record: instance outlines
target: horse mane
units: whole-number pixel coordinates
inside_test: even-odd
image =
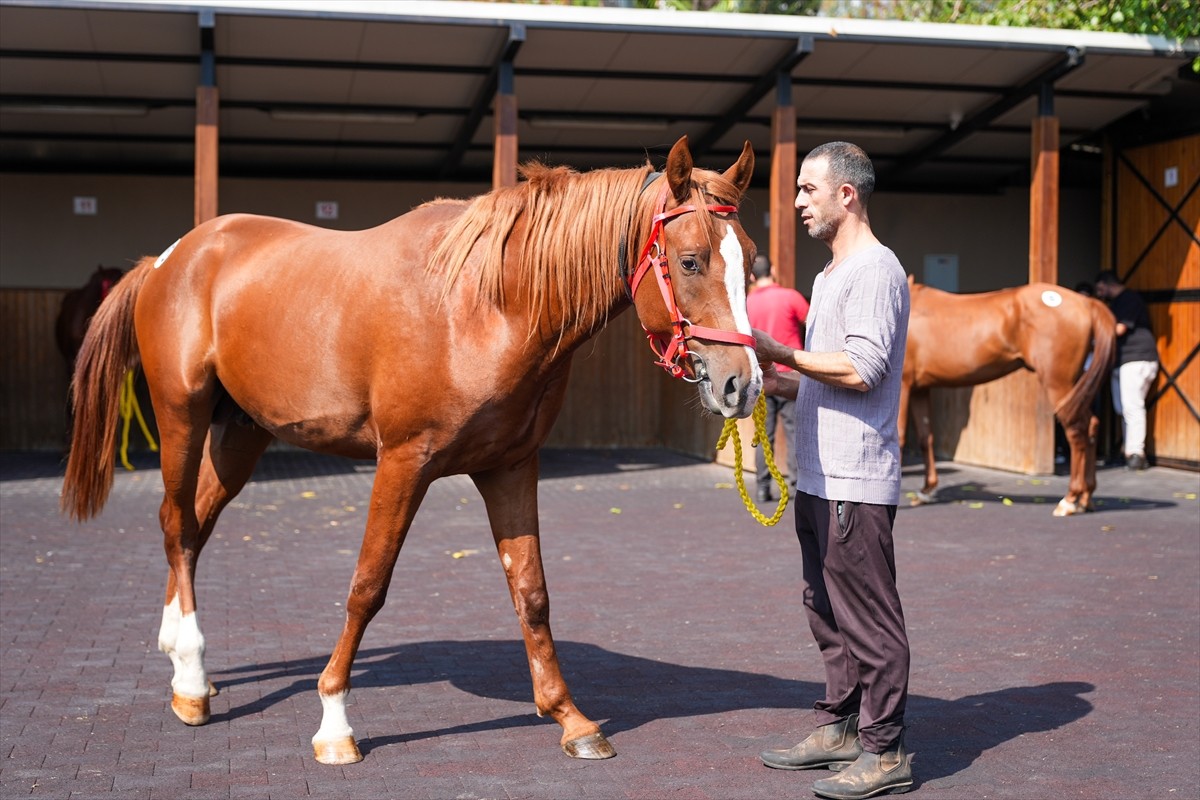
[[[443,303],[456,283],[469,275],[475,282],[475,302],[503,309],[519,301],[530,313],[530,334],[551,307],[563,310],[568,320],[592,327],[604,322],[616,294],[622,290],[619,258],[623,247],[626,270],[634,270],[640,249],[650,231],[657,191],[642,191],[652,165],[629,169],[609,168],[580,173],[568,167],[551,167],[535,161],[521,165],[520,173],[524,180],[515,186],[499,188],[467,202],[465,211],[445,228],[426,268],[443,276]],[[691,202],[697,206],[697,217],[705,227],[711,225],[703,194],[734,205],[741,198],[731,182],[712,171],[693,170]],[[523,225],[524,245],[506,267],[505,251],[518,222]],[[505,281],[518,287],[519,297],[505,297]]]

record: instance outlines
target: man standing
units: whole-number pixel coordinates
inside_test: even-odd
[[[817,795],[838,800],[856,800],[912,787],[911,763],[903,742],[910,658],[903,613],[897,589],[892,533],[900,491],[901,458],[896,424],[909,314],[909,291],[905,272],[894,253],[878,241],[871,229],[866,209],[875,181],[872,162],[859,147],[841,141],[818,146],[802,161],[795,204],[808,233],[831,247],[832,259],[814,281],[807,324],[806,350],[793,349],[756,330],[766,392],[796,398],[794,447],[797,461],[796,529],[802,552],[805,610],[826,668],[826,696],[815,704],[817,730],[791,749],[765,751],[760,755],[766,766],[782,769],[828,768],[839,773],[812,784]],[[797,372],[776,372],[771,363],[786,365]]]
[[[1117,321],[1117,367],[1112,371],[1111,386],[1114,408],[1123,420],[1123,449],[1127,469],[1144,470],[1148,465],[1145,454],[1146,424],[1145,398],[1158,373],[1158,355],[1148,313],[1141,297],[1136,291],[1126,288],[1112,271],[1104,271],[1097,276],[1095,288],[1098,297],[1107,301]]]
[[[803,350],[803,336],[809,305],[802,293],[777,283],[770,260],[764,255],[758,255],[751,266],[755,282],[747,298],[748,315],[751,325],[766,332],[777,341],[795,350]],[[776,440],[777,419],[782,422],[789,444],[787,450],[788,483],[791,496],[795,494],[797,472],[794,449],[790,443],[794,437],[793,420],[794,399],[775,396],[766,396],[766,438],[774,447]],[[771,492],[772,478],[767,465],[764,446],[756,450],[757,486],[757,497],[760,502],[769,502],[775,499]],[[780,371],[791,371],[786,365],[779,365]]]

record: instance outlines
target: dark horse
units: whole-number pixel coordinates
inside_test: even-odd
[[[468,201],[434,201],[374,229],[346,233],[247,214],[221,217],[195,228],[157,259],[144,258],[101,307],[84,342],[73,383],[76,421],[62,497],[63,510],[81,520],[99,513],[111,488],[118,395],[124,371],[140,356],[161,434],[164,495],[160,515],[169,570],[159,646],[174,662],[172,709],[188,725],[209,719],[209,684],[193,586],[196,561],[221,511],[243,486],[272,438],[325,453],[377,461],[366,529],[351,584],[344,627],[318,685],[324,716],[312,743],[317,761],[333,765],[361,760],[344,708],[351,667],[367,625],[384,603],[393,568],[415,512],[431,482],[444,475],[469,473],[484,500],[527,650],[536,708],[562,725],[561,747],[570,756],[601,759],[615,753],[597,725],[577,710],[560,670],[548,618],[548,600],[540,554],[537,501],[538,453],[562,405],[573,352],[632,303],[667,369],[695,382],[707,410],[728,418],[749,416],[763,384],[744,303],[753,247],[735,213],[750,180],[755,159],[750,144],[725,174],[695,168],[685,137],[673,146],[662,174],[641,168],[586,173],[529,164],[524,182]]]
[[[936,386],[970,386],[989,382],[1023,367],[1036,373],[1066,434],[1071,453],[1069,491],[1054,510],[1054,516],[1066,516],[1090,510],[1096,483],[1096,419],[1092,413],[1092,401],[1109,373],[1115,357],[1115,318],[1103,303],[1055,285],[1038,283],[984,293],[957,295],[914,283],[910,276],[911,308],[900,407],[899,425],[902,445],[910,407],[916,435],[925,459],[926,480],[913,505],[935,501],[938,482],[934,456],[929,389]],[[1084,369],[1089,351],[1092,355],[1091,365]]]
[[[55,325],[55,333],[57,345],[69,371],[73,369],[76,357],[81,346],[90,321],[103,300],[125,274],[119,268],[98,266],[84,286],[67,292],[63,297]]]

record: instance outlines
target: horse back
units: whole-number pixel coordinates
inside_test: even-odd
[[[913,287],[905,377],[916,389],[932,386],[968,386],[988,382],[1025,366],[1040,374],[1069,373],[1072,382],[1081,370],[1091,343],[1092,315],[1090,300],[1060,286],[1038,283],[975,294],[953,294],[917,284]]]

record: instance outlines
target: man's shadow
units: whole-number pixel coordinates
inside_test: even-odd
[[[767,742],[772,736],[802,734],[808,711],[823,694],[823,684],[742,671],[687,666],[618,653],[591,644],[568,641],[556,643],[565,677],[579,701],[610,737],[659,719],[699,716],[770,707],[793,713],[780,714],[779,730],[763,731],[764,746],[786,746],[792,742]],[[1081,696],[1096,688],[1085,682],[1058,682],[1036,686],[1012,687],[951,700],[910,695],[906,721],[917,737],[909,740],[922,781],[957,774],[990,748],[1024,734],[1060,728],[1087,715],[1093,706]],[[532,693],[524,646],[521,641],[467,641],[439,640],[360,650],[351,680],[356,688],[417,686],[426,683],[446,682],[464,692],[480,697],[532,704]],[[214,721],[252,715],[298,694],[316,691],[316,678],[327,663],[324,657],[232,668],[215,674],[218,687],[293,678],[290,684],[214,717]],[[364,738],[358,743],[362,752],[405,742],[450,735],[546,724],[531,711],[468,724]]]

